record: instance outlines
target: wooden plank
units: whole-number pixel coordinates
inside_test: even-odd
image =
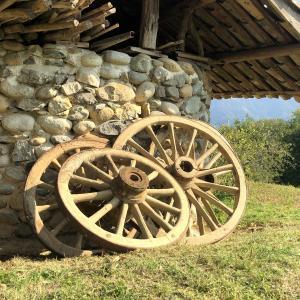
[[[143,0],[142,11],[141,17],[142,15],[140,30],[140,46],[141,48],[152,49],[156,49],[157,38],[159,23],[159,0]]]
[[[251,93],[254,97],[257,96],[263,97],[270,96],[278,96],[276,97],[282,96],[297,97],[295,96],[299,97],[300,95],[300,91],[290,91],[282,90],[278,91],[266,90],[262,90],[260,91],[254,91]],[[216,97],[242,97],[246,94],[242,92],[222,92],[220,93],[214,93],[213,96]]]
[[[281,0],[266,0],[266,3],[270,5],[276,12],[279,16],[289,24],[290,24],[290,28],[294,31],[292,32],[297,35],[299,42],[300,40],[300,15],[298,11],[297,11],[285,1]]]
[[[300,54],[300,43],[291,44],[282,46],[276,46],[261,48],[250,50],[231,52],[215,55],[212,59],[211,64],[222,64],[247,61],[256,60],[274,57],[287,56],[292,53],[294,54]]]

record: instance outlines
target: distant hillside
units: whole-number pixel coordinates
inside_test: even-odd
[[[232,99],[228,100],[213,100],[211,107],[211,123],[215,126],[219,126],[223,124],[232,124],[236,119],[241,120],[245,119],[247,115],[252,118],[257,120],[260,119],[275,119],[277,118],[286,120],[290,118],[292,113],[297,109],[300,109],[300,103],[293,100],[288,101],[276,99]]]

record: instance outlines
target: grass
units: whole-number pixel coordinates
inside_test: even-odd
[[[223,242],[203,247],[175,246],[159,250],[145,251],[138,251],[126,254],[112,254],[101,257],[97,257],[69,259],[60,259],[49,258],[37,260],[26,258],[15,258],[1,262],[0,275],[0,299],[164,299],[300,299],[300,189],[291,187],[253,183],[249,183],[249,200],[246,214],[236,232]]]

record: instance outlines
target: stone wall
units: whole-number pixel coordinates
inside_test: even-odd
[[[29,167],[41,154],[58,144],[71,140],[75,137],[92,131],[99,133],[105,122],[114,119],[123,121],[141,118],[141,107],[146,103],[150,104],[151,114],[181,115],[208,122],[209,116],[210,97],[204,88],[205,76],[200,70],[195,71],[191,64],[180,62],[176,62],[168,58],[154,59],[142,54],[132,57],[124,53],[113,51],[106,51],[99,55],[91,51],[57,45],[46,45],[42,48],[35,45],[27,47],[15,42],[1,42],[0,47],[0,207],[0,254],[5,254],[9,252],[34,253],[34,249],[39,249],[39,245],[35,240],[31,240],[32,235],[31,230],[26,223],[22,205],[24,185]]]

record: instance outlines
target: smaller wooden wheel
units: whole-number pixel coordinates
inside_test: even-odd
[[[32,168],[28,176],[25,187],[24,202],[24,207],[26,216],[29,223],[40,240],[47,248],[62,256],[67,257],[86,255],[90,255],[98,251],[70,222],[65,216],[63,210],[58,206],[57,199],[59,197],[56,191],[56,186],[58,173],[64,161],[76,152],[80,152],[83,149],[97,148],[102,149],[107,145],[108,140],[89,135],[89,136],[80,140],[75,140],[68,143],[58,145],[40,157]]]
[[[191,220],[185,241],[192,244],[209,244],[221,240],[231,233],[238,224],[243,214],[246,204],[246,188],[245,177],[239,161],[226,139],[214,128],[205,123],[174,116],[160,116],[158,117],[149,117],[134,123],[122,132],[113,145],[113,149],[126,149],[144,156],[162,167],[172,174],[185,191],[187,197],[190,202]]]
[[[189,219],[189,208],[188,201],[183,190],[173,177],[168,174],[165,170],[147,159],[132,153],[119,150],[105,149],[82,152],[68,159],[63,166],[59,174],[58,183],[58,189],[62,203],[71,218],[96,240],[106,247],[118,251],[124,251],[142,248],[155,248],[177,242],[185,235]],[[94,212],[83,211],[78,204],[86,202],[99,206],[98,210]],[[82,189],[72,193],[71,188],[74,180],[81,183]],[[93,187],[94,192],[84,192],[86,186]],[[77,174],[84,168],[86,177],[81,177]]]

